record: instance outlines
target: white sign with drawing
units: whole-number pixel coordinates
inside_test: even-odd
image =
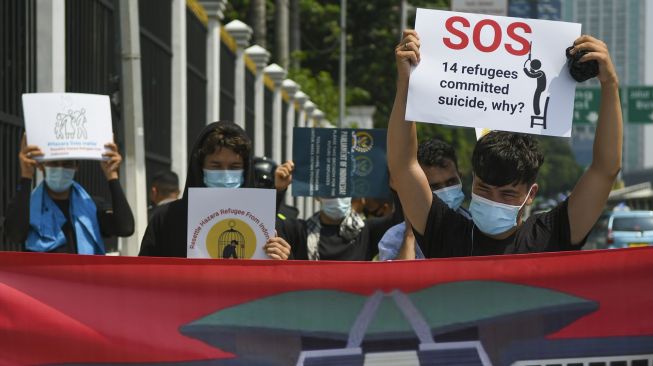
[[[415,28],[420,38],[421,62],[411,71],[406,114],[406,120],[469,127],[476,127],[535,134],[570,137],[576,83],[569,74],[566,64],[566,51],[580,35],[581,24],[421,9],[417,9]]]
[[[27,140],[28,144],[38,146],[44,154],[41,160],[69,160],[73,159],[102,160],[102,154],[106,151],[105,144],[113,141],[112,124],[109,97],[105,95],[66,93],[35,93],[22,95],[23,108]]]
[[[262,189],[240,188],[236,189],[224,188],[189,188],[188,207],[187,258],[251,259],[269,259],[262,248],[269,239],[275,235],[276,191],[271,189]]]

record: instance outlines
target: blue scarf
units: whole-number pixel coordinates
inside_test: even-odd
[[[61,228],[66,222],[66,218],[63,213],[47,193],[43,182],[31,193],[30,216],[30,227],[26,244],[27,250],[37,252],[49,252],[65,244],[67,239]],[[78,254],[105,254],[104,244],[100,233],[96,205],[87,192],[78,184],[78,183],[73,182],[69,196],[70,208],[70,215],[77,242]]]

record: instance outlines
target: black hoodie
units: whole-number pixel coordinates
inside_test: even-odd
[[[229,126],[240,133],[251,145],[251,141],[243,129],[231,122],[222,121],[209,124],[202,131],[196,140],[190,154],[186,182],[183,195],[181,199],[159,207],[153,213],[141,243],[139,256],[180,257],[186,258],[187,248],[188,192],[189,187],[206,187],[203,181],[203,160],[199,151],[204,140],[210,132],[221,126]],[[243,187],[250,187],[252,182],[251,161],[251,147],[247,156],[243,156],[245,181]]]

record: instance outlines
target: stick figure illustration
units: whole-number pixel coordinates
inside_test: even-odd
[[[534,94],[533,101],[533,107],[535,115],[540,115],[540,98],[542,93],[546,88],[546,76],[544,72],[540,69],[542,65],[540,60],[536,59],[532,60],[532,41],[530,44],[531,46],[529,52],[528,58],[524,64],[524,71],[527,76],[537,79],[537,86]],[[529,64],[529,67],[526,65]]]

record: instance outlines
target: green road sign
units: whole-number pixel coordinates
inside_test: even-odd
[[[653,86],[638,86],[636,87],[628,87],[627,91],[628,119],[628,123],[653,123]]]
[[[575,95],[573,122],[575,124],[594,124],[597,122],[599,114],[600,96],[600,87],[577,87]]]

